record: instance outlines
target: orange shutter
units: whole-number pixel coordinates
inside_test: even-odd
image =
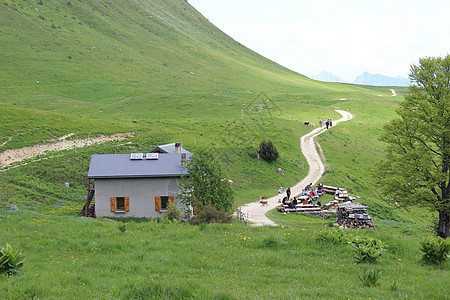
[[[155,199],[155,211],[160,211],[161,209],[161,198],[158,196],[156,196]]]
[[[172,203],[174,203],[174,196],[169,196],[169,201]]]
[[[111,212],[115,212],[116,210],[116,199],[115,197],[111,197],[110,199],[111,207]]]
[[[129,197],[125,197],[125,210],[127,213],[130,209],[129,204]]]

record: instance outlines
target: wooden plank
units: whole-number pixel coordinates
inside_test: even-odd
[[[324,190],[326,191],[324,192],[331,193],[335,193],[338,189],[337,187],[329,186],[325,186],[324,184],[323,189]]]

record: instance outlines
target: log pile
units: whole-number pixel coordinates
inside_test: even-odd
[[[343,227],[348,228],[375,228],[372,218],[367,214],[368,207],[362,205],[358,203],[347,202],[345,203],[337,205],[337,212],[336,210],[337,219],[336,224]]]

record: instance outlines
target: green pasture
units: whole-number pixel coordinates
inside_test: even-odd
[[[137,220],[128,220],[126,233],[122,233],[118,228],[118,222],[113,220],[77,218],[60,213],[56,215],[37,214],[31,211],[20,211],[15,213],[1,213],[0,237],[14,247],[21,249],[26,258],[25,266],[20,276],[0,276],[0,294],[3,299],[31,298],[42,299],[66,298],[127,299],[153,298],[158,299],[269,299],[277,298],[294,299],[323,299],[336,298],[355,299],[444,299],[448,297],[448,261],[440,267],[422,266],[418,240],[430,233],[424,228],[416,228],[407,233],[391,224],[377,224],[378,231],[348,230],[346,234],[367,235],[381,239],[387,246],[377,264],[372,265],[381,271],[380,285],[376,287],[364,287],[357,277],[368,265],[355,263],[350,245],[322,244],[313,239],[315,232],[327,226],[332,220],[322,220],[300,215],[272,215],[274,219],[285,226],[254,228],[237,224],[194,226],[182,223],[174,224]]]

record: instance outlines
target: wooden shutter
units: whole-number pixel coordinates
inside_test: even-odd
[[[115,212],[116,210],[116,197],[112,197],[110,198],[111,208],[111,212]]]
[[[125,199],[124,198],[125,206],[125,211],[128,212],[129,212],[130,209],[129,204],[129,197],[124,197]]]
[[[155,198],[155,211],[160,211],[161,209],[161,197],[157,196]]]
[[[174,203],[174,196],[169,196],[169,201],[172,203]]]

